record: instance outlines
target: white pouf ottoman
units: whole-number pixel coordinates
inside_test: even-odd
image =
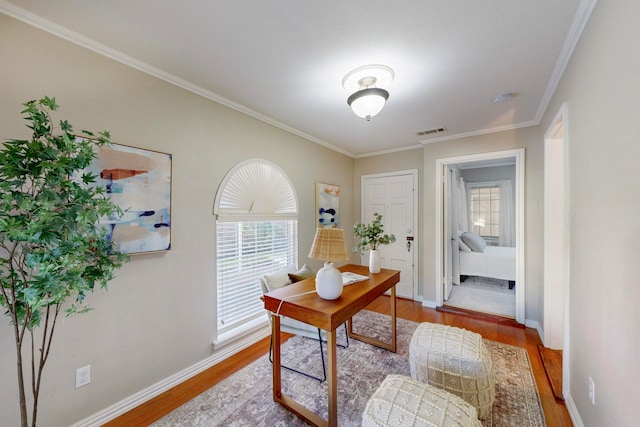
[[[428,323],[423,323],[418,326],[411,339],[409,356],[411,376],[415,379],[425,382],[459,396],[477,409],[479,418],[483,419],[490,415],[495,396],[495,382],[490,355],[479,334],[459,328],[444,325]]]
[[[369,400],[364,410],[362,427],[378,427],[382,426],[395,427],[402,426],[423,427],[482,427],[478,419],[476,409],[462,399],[445,391],[405,376],[399,375],[389,375]]]

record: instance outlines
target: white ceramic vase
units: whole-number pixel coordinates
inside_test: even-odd
[[[333,300],[339,298],[343,290],[343,284],[341,272],[335,268],[333,262],[325,262],[324,267],[320,269],[316,275],[315,281],[316,283],[316,291],[321,298],[328,300]]]
[[[381,271],[380,264],[380,259],[379,250],[375,249],[371,249],[370,252],[369,266],[369,270],[370,272],[375,274],[380,272]]]

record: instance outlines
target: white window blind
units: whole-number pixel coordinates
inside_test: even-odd
[[[259,299],[262,294],[260,278],[263,274],[273,273],[297,265],[298,244],[297,225],[298,204],[293,185],[285,173],[273,163],[260,159],[250,159],[238,164],[227,174],[218,191],[213,211],[217,216],[216,228],[217,242],[217,336],[226,336],[222,341],[242,334],[262,316],[266,322],[263,302]]]
[[[262,275],[282,270],[288,267],[297,265],[297,220],[287,220],[283,221],[261,221],[217,222],[217,260],[218,292],[217,299],[218,333],[222,334],[260,316],[264,316],[264,307],[260,297],[262,293],[260,279]]]

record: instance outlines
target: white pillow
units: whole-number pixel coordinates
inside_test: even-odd
[[[458,239],[459,243],[459,250],[466,252],[472,252],[471,248],[462,240],[460,239]]]
[[[291,283],[287,270],[271,274],[264,274],[263,279],[268,291],[270,292],[274,290],[291,284]]]
[[[462,240],[467,244],[472,251],[477,252],[483,252],[485,247],[486,247],[486,243],[482,237],[474,233],[469,232],[465,232],[462,236]]]

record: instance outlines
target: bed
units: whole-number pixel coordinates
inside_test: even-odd
[[[459,262],[460,280],[464,281],[467,276],[479,276],[500,279],[509,281],[509,288],[512,289],[515,284],[516,276],[516,247],[485,246],[483,252],[467,251],[459,250]]]

